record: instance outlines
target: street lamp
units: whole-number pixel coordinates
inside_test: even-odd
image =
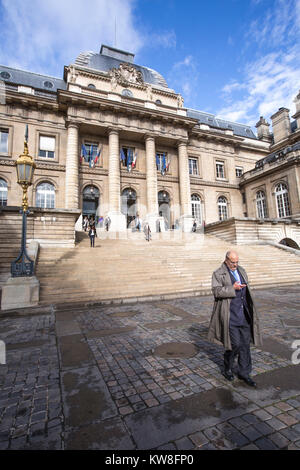
[[[22,155],[20,155],[16,162],[17,180],[18,184],[22,187],[23,192],[22,203],[22,208],[19,213],[22,213],[22,231],[21,250],[17,259],[11,263],[11,273],[12,277],[33,276],[34,268],[34,262],[29,257],[26,250],[27,215],[29,214],[28,207],[28,196],[27,194],[28,188],[32,183],[34,171],[36,167],[32,157],[29,155],[28,146],[28,125],[26,125],[25,139],[24,144],[24,151]]]

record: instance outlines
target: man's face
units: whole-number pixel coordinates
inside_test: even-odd
[[[233,271],[237,269],[238,265],[238,263],[239,259],[237,254],[236,253],[232,253],[228,256],[226,256],[225,263],[228,267],[229,269]]]

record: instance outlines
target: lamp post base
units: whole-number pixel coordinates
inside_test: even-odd
[[[30,307],[38,305],[39,301],[39,292],[40,284],[38,280],[34,275],[29,277],[10,277],[2,287],[2,291],[1,310],[10,310],[18,308],[23,308]]]

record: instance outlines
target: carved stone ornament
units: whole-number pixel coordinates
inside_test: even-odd
[[[121,63],[118,69],[117,68],[113,68],[110,70],[110,74],[112,78],[113,82],[114,81],[116,80],[118,84],[125,86],[129,83],[134,84],[143,84],[143,77],[141,72],[131,65],[127,63]]]

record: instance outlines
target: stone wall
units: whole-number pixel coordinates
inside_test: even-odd
[[[75,223],[81,212],[77,210],[49,209],[30,208],[30,213],[27,218],[27,247],[33,240],[38,242],[41,247],[73,247],[75,244]],[[10,271],[10,263],[18,256],[21,247],[22,225],[22,215],[19,207],[11,206],[0,207],[0,286],[8,278]]]
[[[209,224],[205,228],[205,234],[213,235],[235,244],[244,244],[253,243],[260,241],[279,243],[283,240],[287,240],[288,243],[295,242],[300,248],[300,220],[289,220],[267,219],[235,218],[231,218],[226,220]]]

